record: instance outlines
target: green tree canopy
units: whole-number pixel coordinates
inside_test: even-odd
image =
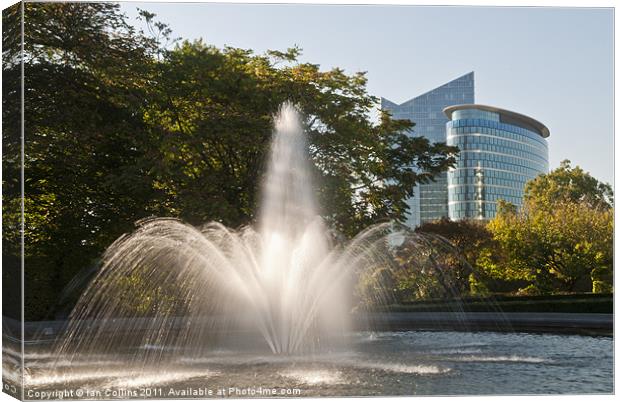
[[[25,138],[24,181],[25,265],[26,317],[41,317],[55,302],[56,296],[75,273],[91,265],[107,244],[132,227],[132,222],[138,217],[156,212],[158,192],[150,183],[148,161],[154,159],[152,140],[142,118],[143,103],[147,96],[147,80],[155,49],[153,41],[138,34],[118,11],[118,5],[107,3],[25,3],[24,8],[24,52],[17,46],[4,47],[3,72],[8,96],[3,99],[6,121],[18,121],[21,116],[20,103],[11,101],[13,93],[20,93],[21,61],[24,69]],[[18,124],[4,124],[3,129],[5,179],[3,186],[5,216],[19,215],[20,191],[20,135]],[[20,4],[3,11],[3,26],[6,34],[20,33]],[[19,255],[19,233],[13,224],[4,229],[13,255]]]
[[[186,41],[166,53],[160,65],[155,87],[156,97],[146,110],[147,121],[160,136],[163,152],[160,165],[160,182],[172,199],[181,204],[182,218],[195,222],[217,219],[234,226],[247,223],[255,218],[258,189],[272,131],[272,120],[281,102],[293,101],[303,113],[318,185],[317,193],[324,207],[323,214],[341,231],[351,236],[374,222],[389,219],[403,221],[407,210],[405,199],[411,196],[414,184],[428,181],[454,163],[457,149],[443,144],[432,144],[424,137],[411,138],[403,132],[413,126],[409,121],[394,121],[384,112],[378,125],[369,121],[368,115],[379,100],[366,93],[366,79],[363,73],[348,75],[339,69],[321,71],[318,65],[296,62],[300,50],[293,48],[284,53],[272,52],[255,56],[251,51],[233,48],[219,49],[199,41],[191,42]]]
[[[613,265],[613,209],[611,204],[613,195],[610,186],[599,182],[579,168],[572,168],[566,160],[559,168],[528,183],[526,187],[525,202],[521,212],[506,202],[499,205],[497,217],[487,225],[499,245],[499,252],[506,258],[499,265],[487,264],[489,270],[500,271],[510,278],[529,282],[528,291],[540,293],[586,291],[602,292],[611,290]]]
[[[493,243],[492,235],[488,230],[484,221],[466,219],[454,221],[446,218],[441,219],[424,223],[415,230],[424,233],[433,233],[441,236],[449,240],[463,255],[470,264],[475,265],[478,256],[481,249],[491,247]]]
[[[552,206],[560,202],[571,202],[584,203],[589,206],[595,208],[609,208],[613,206],[613,191],[610,185],[599,181],[588,173],[583,171],[579,166],[571,167],[569,159],[561,162],[560,167],[547,174],[541,175],[527,183],[525,190],[525,195],[524,200],[530,207],[539,206]]]
[[[514,291],[524,283],[515,273],[505,269],[503,262],[505,257],[500,253],[499,244],[494,238],[485,221],[470,219],[463,219],[455,221],[445,218],[436,221],[426,222],[416,229],[417,232],[439,235],[451,242],[469,265],[469,267],[464,267],[460,261],[456,261],[454,268],[456,272],[454,276],[458,278],[459,286],[463,289],[467,289],[470,294],[482,294],[508,292]]]

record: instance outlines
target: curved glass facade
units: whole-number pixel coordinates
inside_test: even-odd
[[[449,217],[456,220],[465,218],[490,219],[495,216],[497,201],[503,199],[521,208],[525,183],[540,174],[548,172],[548,149],[547,140],[543,137],[545,133],[538,130],[534,124],[515,118],[514,113],[506,111],[506,115],[500,110],[495,111],[490,107],[480,109],[474,105],[451,111],[451,119],[446,125],[448,145],[459,146],[460,152],[456,167],[448,172],[448,203]]]

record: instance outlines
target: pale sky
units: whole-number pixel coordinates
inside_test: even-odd
[[[369,93],[400,103],[471,71],[475,72],[476,102],[500,107],[531,116],[549,127],[551,134],[549,138],[550,168],[556,168],[562,159],[570,159],[600,180],[613,183],[613,10],[609,8],[482,7],[310,5],[288,4],[273,5],[185,3],[126,3],[121,7],[134,22],[137,7],[156,13],[158,19],[169,24],[175,36],[190,39],[202,38],[205,42],[218,46],[228,45],[263,52],[268,49],[283,50],[296,44],[304,50],[301,60],[318,64],[324,69],[339,66],[348,72],[367,71]]]

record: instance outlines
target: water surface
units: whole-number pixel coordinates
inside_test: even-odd
[[[212,397],[224,396],[253,397],[280,396],[338,396],[396,395],[543,394],[613,393],[613,338],[568,335],[512,333],[417,332],[359,332],[351,336],[351,346],[308,355],[275,355],[262,348],[219,347],[202,356],[193,356],[181,350],[161,350],[164,366],[136,367],[131,364],[132,349],[124,351],[128,358],[118,361],[118,353],[111,359],[102,354],[66,361],[56,359],[42,347],[27,347],[26,397],[30,399],[49,398],[52,392],[82,391],[82,400],[89,395],[94,399]]]

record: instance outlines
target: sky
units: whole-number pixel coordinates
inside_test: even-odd
[[[281,50],[297,45],[303,49],[301,61],[320,64],[323,69],[342,67],[349,73],[367,71],[369,93],[401,103],[471,71],[475,72],[476,103],[496,106],[528,115],[540,121],[550,129],[549,146],[550,169],[556,168],[562,160],[569,159],[600,180],[613,184],[614,126],[613,9],[606,8],[414,6],[352,5],[147,3],[124,2],[121,8],[137,26],[136,7],[156,13],[157,19],[170,25],[174,36],[192,40],[201,38],[206,42],[220,47],[226,45],[248,49],[261,53],[268,49]]]

